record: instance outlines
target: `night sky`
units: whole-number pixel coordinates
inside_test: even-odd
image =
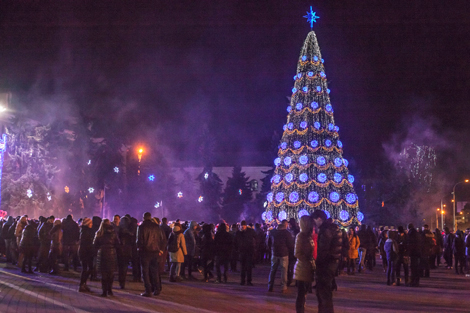
[[[340,128],[340,137],[344,144],[344,157],[354,161],[357,171],[368,172],[408,142],[440,146],[454,154],[467,153],[470,128],[468,106],[470,87],[470,13],[468,1],[369,1],[219,1],[1,1],[0,14],[0,89],[14,92],[16,110],[29,110],[37,119],[46,120],[77,114],[119,124],[131,143],[137,140],[167,147],[175,160],[190,165],[195,156],[203,126],[207,125],[216,138],[217,165],[265,165],[273,131],[281,133],[287,114],[287,98],[291,93],[299,53],[310,26],[303,17],[311,4],[320,18],[314,26],[325,63],[336,123]],[[468,160],[461,168],[469,170]]]

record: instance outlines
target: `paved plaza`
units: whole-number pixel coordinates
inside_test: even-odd
[[[100,297],[101,291],[100,282],[95,281],[88,283],[93,293],[77,293],[79,272],[62,272],[58,277],[45,274],[22,274],[17,267],[0,262],[0,313],[45,312],[75,312],[79,313],[94,312],[252,312],[295,312],[296,287],[290,287],[287,294],[281,294],[279,285],[275,286],[274,292],[267,293],[268,265],[258,265],[254,270],[254,287],[240,286],[238,273],[231,273],[227,284],[205,283],[201,281],[187,281],[180,283],[169,283],[167,275],[163,277],[163,291],[158,297],[146,298],[139,296],[143,289],[142,283],[128,282],[125,290],[119,289],[118,282],[114,284],[114,296],[104,298]],[[420,288],[386,286],[386,277],[378,264],[373,272],[368,272],[351,276],[342,275],[337,278],[338,291],[334,292],[335,312],[470,312],[470,277],[455,275],[452,270],[440,268],[431,272],[431,278],[422,279]],[[306,312],[317,312],[317,302],[314,294],[308,294]]]

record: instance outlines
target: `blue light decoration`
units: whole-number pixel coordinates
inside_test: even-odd
[[[321,125],[319,122],[314,122],[314,126],[318,131],[320,129]]]
[[[323,210],[325,213],[327,217],[328,220],[331,216],[330,214],[327,210]]]
[[[340,183],[342,180],[342,175],[339,173],[335,173],[334,176],[334,180],[336,183]]]
[[[294,87],[292,90],[292,93],[296,93],[297,92],[297,88]]]
[[[283,142],[283,144],[282,142],[280,146],[282,150],[285,150],[287,147],[287,142]]]
[[[273,200],[273,193],[271,192],[267,194],[267,200],[268,202],[272,202]]]
[[[308,87],[306,86],[302,88],[303,92],[306,92],[304,93],[308,92]]]
[[[288,124],[288,129],[291,130],[292,130],[294,126],[292,122],[291,122],[289,123]]]
[[[328,126],[329,131],[333,131],[334,129],[334,125],[331,123],[329,123]]]
[[[349,174],[348,177],[348,181],[352,184],[353,183],[355,179],[353,175]]]
[[[344,164],[343,163],[341,158],[338,157],[334,159],[334,164],[336,167],[340,167]]]
[[[299,177],[299,180],[304,183],[308,180],[308,175],[306,173],[302,173]]]
[[[346,196],[346,201],[350,204],[352,204],[356,202],[357,196],[353,193],[348,193]]]
[[[155,176],[152,174],[153,175],[149,175],[148,178],[149,181],[154,181],[155,180]]]
[[[284,193],[280,192],[279,191],[276,195],[276,201],[280,203],[281,202],[284,200]]]
[[[0,140],[0,205],[1,203],[1,182],[2,174],[4,159],[4,153],[6,152],[7,144],[7,135],[5,134],[3,134]]]
[[[281,162],[281,160],[279,157],[275,159],[274,162],[275,166],[279,166]]]
[[[364,218],[364,214],[361,212],[357,212],[357,219],[361,222],[362,222]]]
[[[314,56],[313,59],[316,63],[319,59],[318,56]]]
[[[322,89],[321,86],[317,86],[316,88],[317,92],[321,92]]]
[[[297,149],[301,147],[301,142],[299,141],[295,141],[294,144],[294,148]]]
[[[307,155],[303,155],[299,157],[299,163],[303,165],[307,164],[308,162],[308,157]]]
[[[321,62],[324,63],[324,59],[322,57]]]
[[[287,129],[287,125],[283,125],[283,130],[286,131]]]
[[[332,143],[331,140],[327,139],[326,141],[325,139],[325,146],[327,147],[331,147]]]
[[[280,175],[276,174],[277,175],[273,176],[272,181],[273,182],[277,184],[279,183],[281,178]]]
[[[298,193],[294,191],[295,192],[290,193],[289,197],[289,201],[292,203],[296,203],[299,199],[299,197]]]
[[[320,75],[323,79],[324,78],[326,77],[326,74],[322,71],[321,70]]]
[[[303,55],[305,56],[302,56],[302,61],[306,61],[307,60],[307,56]]]
[[[349,214],[346,210],[342,210],[339,215],[340,219],[343,221],[347,221],[349,218]]]
[[[300,124],[300,127],[303,129],[307,128],[307,122],[306,121],[302,121]]]
[[[318,165],[323,166],[326,164],[326,161],[325,157],[322,156],[318,156],[316,160]]]
[[[339,132],[339,127],[337,126],[335,126],[334,129],[335,132]]]
[[[338,147],[341,148],[343,147],[343,145],[341,141],[339,139],[337,142]]]
[[[311,144],[312,148],[314,148],[318,147],[318,141],[316,140],[312,140],[310,144]]]
[[[343,157],[343,162],[346,167],[348,166],[349,162],[345,159]]]
[[[301,109],[302,111],[303,105],[302,103],[301,103],[297,103],[296,105],[296,109],[300,111]]]
[[[336,192],[331,192],[330,195],[330,200],[335,203],[339,201],[340,195]]]
[[[292,109],[292,107],[290,106],[287,107],[287,112],[290,113]]]
[[[261,217],[264,222],[266,219],[267,212],[263,212],[261,216]]]
[[[297,77],[297,73],[293,78],[295,80],[296,80],[298,76]]]
[[[114,169],[113,169],[115,173],[119,173],[119,168],[118,167],[114,167]]]
[[[284,211],[280,211],[278,214],[278,219],[282,221],[283,220],[287,219],[287,213]]]
[[[313,23],[315,23],[317,18],[318,20],[320,17],[316,15],[316,12],[313,12],[312,7],[311,5],[310,9],[310,13],[309,11],[305,12],[307,13],[307,15],[302,17],[306,18],[308,23],[310,23],[311,27],[312,29],[313,27]]]
[[[314,73],[313,72],[309,72],[306,74],[310,77],[313,77]]]
[[[292,161],[291,157],[285,157],[284,159],[284,163],[287,167],[288,166],[292,163]]]
[[[315,110],[319,107],[318,103],[315,101],[314,100],[311,104],[311,107]]]
[[[310,203],[314,203],[318,202],[319,198],[319,194],[317,192],[313,191],[308,194],[308,200]]]
[[[333,109],[331,104],[327,104],[325,107],[326,111],[330,113],[333,113]]]
[[[327,93],[330,94],[331,90],[330,92],[330,89],[327,89]]]
[[[266,221],[267,219],[270,223],[273,219],[273,215],[272,211],[268,211],[266,215]]]
[[[317,180],[322,183],[325,183],[327,179],[327,175],[325,173],[321,173],[317,175]]]
[[[285,177],[285,181],[288,183],[291,183],[294,177],[292,173],[288,173]]]
[[[299,209],[298,216],[299,220],[302,216],[308,216],[309,214],[309,212],[305,209],[301,209],[300,211]]]

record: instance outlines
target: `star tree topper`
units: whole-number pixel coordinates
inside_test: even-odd
[[[317,21],[315,20],[321,17],[317,16],[316,17],[316,12],[313,12],[312,7],[311,5],[310,8],[310,12],[306,11],[307,15],[302,17],[307,18],[307,22],[311,24],[311,28],[313,28],[313,23]]]

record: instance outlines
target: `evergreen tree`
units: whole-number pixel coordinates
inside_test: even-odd
[[[212,171],[212,167],[205,167],[196,179],[199,183],[200,197],[201,195],[200,203],[204,211],[210,212],[215,216],[221,217],[221,209],[222,187],[223,185],[221,180],[217,174]]]
[[[223,217],[227,220],[232,222],[237,221],[243,212],[245,203],[246,203],[252,200],[252,191],[249,182],[249,177],[245,177],[245,173],[241,171],[241,166],[235,166],[232,171],[232,177],[229,177],[224,191],[223,208]]]
[[[287,108],[288,114],[277,156],[274,163],[276,167],[272,182],[272,192],[267,195],[268,204],[265,217],[268,221],[274,219],[298,218],[319,209],[323,210],[336,222],[344,226],[360,222],[364,216],[358,210],[358,199],[353,187],[354,177],[349,174],[348,161],[343,158],[342,143],[339,139],[339,127],[335,125],[323,60],[320,51],[315,33],[311,31],[308,35],[301,50],[294,82],[290,104]]]

